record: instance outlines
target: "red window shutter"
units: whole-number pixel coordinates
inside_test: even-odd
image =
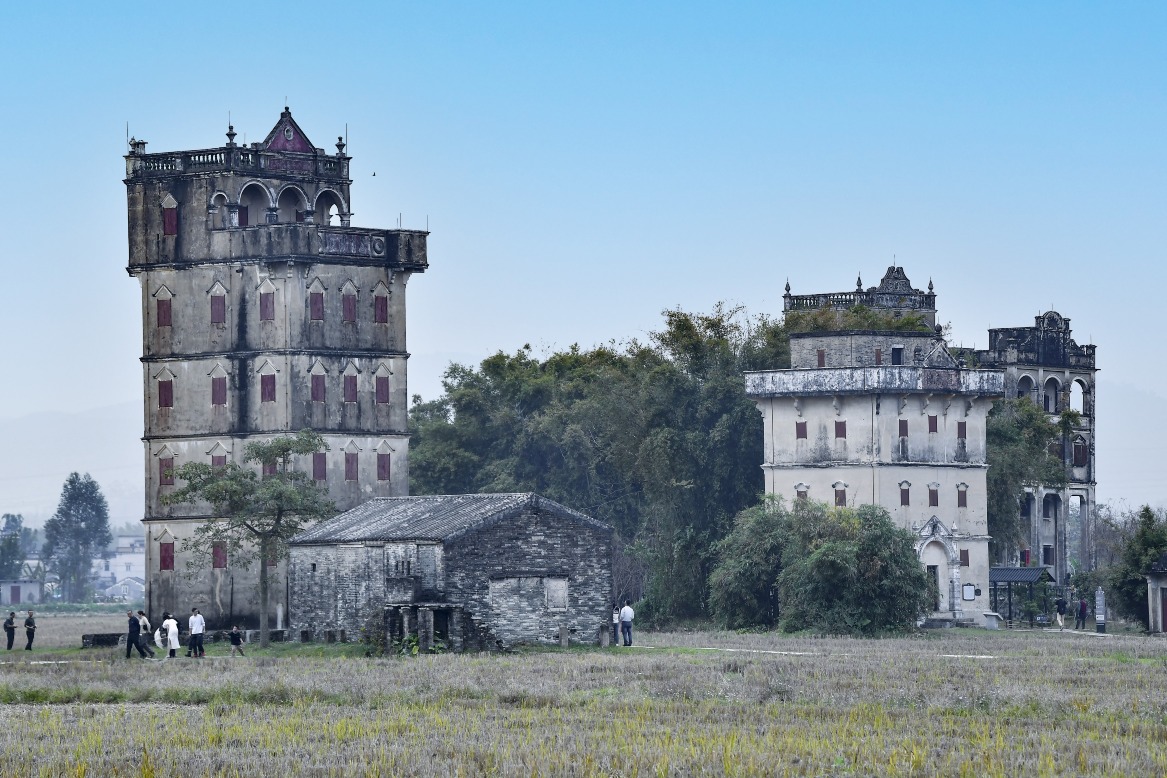
[[[248,210],[248,206],[238,206],[238,225],[241,227],[245,227],[249,226]]]
[[[159,458],[159,481],[160,485],[167,486],[174,485],[174,458]]]
[[[846,428],[846,421],[835,421],[835,437],[838,439],[846,439],[847,435]]]
[[[796,423],[796,439],[807,439],[807,422],[801,421]]]
[[[901,487],[900,492],[900,502],[901,506],[910,506],[910,489]]]
[[[168,408],[173,407],[173,380],[158,380],[158,407],[163,408]]]
[[[967,508],[967,490],[963,489],[959,489],[957,493],[957,508]]]
[[[378,295],[374,297],[375,319],[375,323],[388,323],[388,297],[384,295]]]
[[[962,440],[966,439],[967,435],[967,422],[961,421],[957,423],[957,438]]]
[[[260,293],[260,317],[261,321],[274,321],[274,292]]]
[[[391,467],[390,454],[386,453],[377,453],[377,479],[380,481],[386,481],[390,480],[391,472]]]
[[[322,292],[311,292],[309,297],[310,309],[310,319],[314,321],[324,321],[324,296]]]
[[[969,558],[969,551],[966,549],[961,549],[959,552],[960,566],[964,567],[968,567],[970,565]]]
[[[172,299],[158,299],[156,302],[156,327],[168,327],[172,326]]]
[[[344,378],[344,403],[355,403],[357,400],[357,375],[346,375]]]
[[[386,404],[390,402],[389,395],[389,376],[376,376],[376,386],[375,390],[376,396],[376,403],[381,404]]]
[[[211,308],[211,324],[222,324],[226,322],[225,307],[225,295],[214,295],[210,298]]]
[[[929,507],[938,507],[938,489],[929,488],[928,492],[929,496]]]
[[[938,417],[935,415],[928,415],[928,429],[929,433],[934,433],[938,432]]]
[[[846,507],[846,493],[845,489],[835,489],[835,507]]]
[[[900,419],[898,423],[898,431],[899,437],[904,438],[908,437],[908,421],[905,419]]]
[[[278,470],[278,464],[274,461],[270,462],[264,462],[261,466],[261,472],[263,476],[273,476],[277,474]]]
[[[261,375],[261,402],[275,402],[276,398],[276,378],[275,374]]]
[[[345,481],[354,481],[358,480],[358,454],[345,452]]]
[[[178,227],[178,217],[177,208],[163,208],[163,234],[167,236],[177,235]]]
[[[1031,551],[1028,549],[1024,549],[1020,551],[1021,561],[1021,566],[1028,566],[1030,563],[1031,555]]]
[[[212,458],[212,468],[216,470],[220,470],[226,467],[226,455],[213,455]]]
[[[825,350],[821,349],[817,349],[817,365],[820,369],[825,367]]]
[[[325,375],[311,375],[311,402],[325,402],[326,398]]]
[[[295,221],[298,223],[303,223],[305,220],[305,212],[298,209],[295,213]]]
[[[313,480],[320,481],[326,480],[327,472],[327,464],[326,453],[321,452],[313,453]]]
[[[877,366],[882,365],[882,348],[876,348],[874,352],[875,360],[875,365]]]
[[[1088,463],[1088,445],[1083,441],[1080,440],[1073,443],[1073,467],[1085,467]]]
[[[164,571],[169,570],[174,570],[174,542],[159,543],[159,569]]]
[[[342,297],[342,304],[343,322],[356,322],[357,299],[355,294],[344,294]]]
[[[212,405],[217,406],[225,405],[227,400],[227,380],[224,375],[219,377],[212,377]]]
[[[219,542],[215,542],[212,547],[213,569],[225,569],[227,566],[227,558],[226,549],[223,543]]]

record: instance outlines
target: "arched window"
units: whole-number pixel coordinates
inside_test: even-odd
[[[1043,500],[1043,518],[1056,519],[1059,517],[1060,505],[1060,499],[1057,495],[1051,494],[1047,494]]]
[[[341,214],[343,210],[343,205],[338,195],[326,189],[317,196],[314,207],[315,214],[314,219],[319,224],[338,226],[341,222]]]
[[[266,223],[266,215],[271,202],[269,194],[266,189],[257,183],[251,183],[244,188],[240,196],[238,212],[238,226],[243,227],[260,225]]]
[[[211,229],[222,229],[230,226],[228,202],[226,195],[222,193],[217,193],[212,199],[209,210]]]
[[[1070,408],[1079,413],[1085,415],[1086,411],[1085,406],[1085,398],[1086,388],[1084,382],[1080,380],[1075,380],[1071,382],[1070,391]]]
[[[1021,376],[1018,382],[1016,395],[1018,399],[1033,399],[1034,391],[1034,382],[1032,378],[1028,376]]]
[[[305,218],[305,211],[307,207],[307,202],[305,197],[299,189],[290,185],[281,192],[277,203],[278,211],[278,222],[283,223],[303,222]]]
[[[1060,395],[1061,387],[1056,378],[1051,377],[1045,382],[1043,393],[1043,404],[1044,410],[1048,413],[1059,413],[1061,410],[1061,400]]]

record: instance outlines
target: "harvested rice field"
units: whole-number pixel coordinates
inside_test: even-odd
[[[227,659],[225,646],[211,645],[205,660],[129,661],[118,651],[12,652],[0,658],[1,775],[154,775],[683,776],[886,775],[890,776],[1167,775],[1167,639],[1049,632],[994,633],[975,630],[948,630],[915,637],[879,640],[823,639],[711,632],[639,634],[644,647],[365,659],[354,646],[283,647],[242,659]]]

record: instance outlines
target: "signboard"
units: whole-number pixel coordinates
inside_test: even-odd
[[[962,588],[962,599],[965,601],[971,601],[975,599],[976,593],[976,589],[974,583],[965,583]]]

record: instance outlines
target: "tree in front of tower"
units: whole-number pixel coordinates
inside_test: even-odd
[[[233,463],[215,467],[201,462],[188,462],[174,472],[183,485],[163,500],[169,504],[205,501],[214,507],[217,518],[203,523],[182,546],[190,555],[188,570],[204,569],[210,566],[216,547],[226,553],[235,566],[246,569],[253,563],[258,564],[260,596],[260,647],[268,647],[270,638],[269,617],[270,569],[273,562],[287,557],[289,540],[313,522],[335,514],[336,509],[324,489],[316,486],[307,473],[293,469],[294,458],[328,449],[323,438],[313,430],[302,430],[294,435],[279,436],[269,441],[248,443],[244,451],[244,465]],[[261,475],[253,465],[259,465],[269,474]]]
[[[112,539],[109,529],[107,502],[98,484],[88,473],[84,475],[74,472],[69,475],[64,484],[57,510],[44,526],[45,543],[42,549],[42,559],[47,560],[49,569],[59,577],[61,597],[68,602],[85,602],[91,595],[91,573],[93,561],[103,554]]]

